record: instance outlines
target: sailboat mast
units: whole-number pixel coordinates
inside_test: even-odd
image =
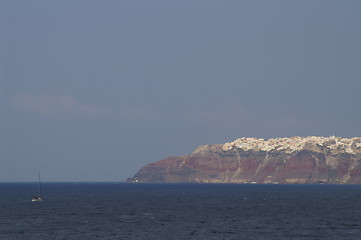
[[[42,192],[42,186],[40,174],[40,169],[39,171],[39,176],[38,174],[39,182],[39,193],[42,198],[43,193]]]

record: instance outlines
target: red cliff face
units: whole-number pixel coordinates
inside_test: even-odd
[[[151,182],[156,183],[187,182],[210,183],[268,183],[272,184],[283,183],[316,183],[361,184],[361,138],[351,138],[353,139],[331,137],[327,138],[320,137],[294,138],[282,138],[265,140],[253,138],[242,138],[230,143],[199,146],[192,154],[176,157],[169,157],[147,165],[138,171],[133,178],[128,179],[129,182]]]

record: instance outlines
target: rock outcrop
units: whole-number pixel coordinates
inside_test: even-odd
[[[146,165],[137,172],[133,178],[129,178],[127,182],[166,183],[185,182],[208,183],[268,183],[272,184],[283,183],[306,183],[361,184],[361,138],[344,138],[331,136],[333,137],[306,137],[272,138],[267,140],[256,138],[241,138],[229,143],[200,146],[191,154],[177,157],[171,157]]]

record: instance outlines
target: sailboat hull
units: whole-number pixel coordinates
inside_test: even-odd
[[[33,202],[39,202],[43,201],[42,197],[34,197],[30,200]]]

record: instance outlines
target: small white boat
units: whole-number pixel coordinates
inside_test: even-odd
[[[37,196],[32,197],[31,201],[34,202],[42,202],[43,200],[42,183],[41,185],[40,170],[39,173],[39,195]]]
[[[33,202],[39,202],[43,201],[43,198],[40,196],[35,196],[30,200]]]

